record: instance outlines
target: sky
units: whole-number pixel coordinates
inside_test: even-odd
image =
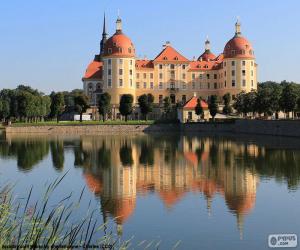
[[[234,25],[238,16],[242,25],[242,33],[253,45],[258,65],[258,81],[264,81],[269,80],[280,81],[284,80],[300,82],[298,58],[300,58],[300,23],[299,18],[300,0],[264,0],[243,1],[239,0],[219,0],[211,1],[189,0],[77,0],[12,0],[0,2],[0,88],[14,88],[18,85],[26,84],[45,92],[68,90],[82,87],[81,79],[87,66],[99,51],[99,44],[102,32],[103,16],[104,11],[107,17],[107,25],[109,36],[115,32],[115,22],[119,11],[123,24],[123,31],[134,43],[138,57],[154,58],[162,50],[162,46],[166,41],[170,41],[172,46],[189,59],[200,56],[204,49],[204,41],[208,35],[213,53],[217,54],[222,53],[226,43],[234,34]]]

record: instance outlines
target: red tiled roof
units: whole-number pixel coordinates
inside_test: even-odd
[[[211,61],[215,59],[216,57],[215,55],[208,50],[203,53],[203,54],[199,56],[198,61],[202,61],[200,60],[207,61]]]
[[[136,60],[136,68],[139,69],[145,68],[148,69],[153,69],[154,67],[153,62],[149,60]]]
[[[183,107],[183,109],[194,109],[196,107],[198,98],[196,97],[192,97]],[[203,109],[208,109],[208,104],[203,100],[201,100],[201,105]]]
[[[85,79],[102,79],[102,67],[103,63],[101,62],[96,61],[92,61],[89,65],[85,73],[84,78]]]
[[[109,38],[105,44],[104,49],[104,56],[121,56],[134,57],[135,55],[135,49],[133,44],[131,40],[126,35],[121,32],[116,32],[113,36]],[[111,50],[111,52],[108,51]]]
[[[182,55],[172,47],[169,45],[167,46],[166,46],[154,60],[155,61],[172,61],[176,62],[177,61],[184,62],[188,62],[189,60]]]
[[[240,36],[236,36],[226,43],[224,50],[224,57],[227,58],[254,58],[253,50],[252,46],[249,41],[245,38]]]

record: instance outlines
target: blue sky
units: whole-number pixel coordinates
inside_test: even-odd
[[[253,44],[259,66],[259,81],[272,80],[280,81],[285,79],[300,82],[298,58],[300,58],[299,42],[300,38],[300,23],[299,19],[300,1],[296,0],[288,0],[284,1],[276,0],[268,1],[254,0],[250,1],[232,0],[201,1],[197,0],[154,0],[150,1],[136,0],[13,0],[0,2],[0,88],[13,88],[20,84],[27,84],[48,93],[52,90],[69,90],[82,87],[81,78],[88,64],[98,52],[104,11],[106,12],[109,35],[113,34],[115,30],[115,20],[119,9],[123,24],[123,30],[132,40],[135,45],[138,56],[152,58],[159,53],[165,41],[170,41],[177,50],[190,59],[194,56],[199,56],[203,50],[205,37],[209,35],[213,52],[217,54],[222,52],[226,42],[233,36],[236,17],[240,16],[243,34]]]

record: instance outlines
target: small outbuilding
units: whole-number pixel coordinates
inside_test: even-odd
[[[201,105],[203,110],[203,113],[202,117],[198,116],[195,111],[195,107],[197,106],[197,102],[198,98],[195,96],[194,96],[184,104],[184,106],[180,108],[178,108],[177,115],[178,118],[181,123],[191,122],[206,121],[204,120],[208,121],[210,117],[210,115],[207,102],[203,101],[205,100],[200,100]]]

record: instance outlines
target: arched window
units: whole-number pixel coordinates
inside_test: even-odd
[[[163,60],[167,60],[167,57],[163,57]]]
[[[123,53],[121,52],[123,51],[121,47],[118,48],[119,53]]]
[[[177,61],[178,59],[177,55],[174,59]]]

